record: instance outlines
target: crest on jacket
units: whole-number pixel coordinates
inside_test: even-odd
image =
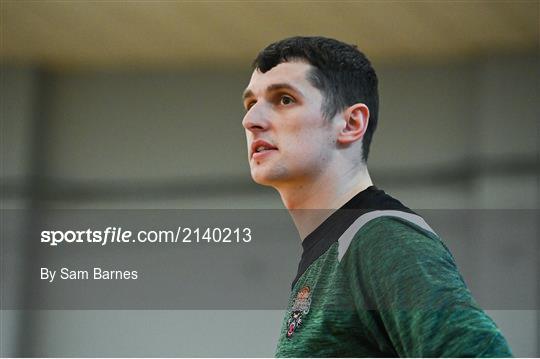
[[[310,308],[311,300],[311,290],[309,286],[303,286],[298,292],[291,308],[291,314],[288,320],[287,325],[287,330],[286,337],[290,339],[299,326],[301,326],[303,321],[303,317],[308,314]]]

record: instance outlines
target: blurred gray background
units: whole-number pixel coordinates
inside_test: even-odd
[[[258,51],[271,42],[291,35],[324,35],[355,44],[371,58],[380,78],[380,123],[373,140],[369,165],[374,183],[415,209],[539,209],[539,185],[539,5],[538,1],[464,2],[183,2],[1,1],[1,168],[2,208],[284,208],[274,190],[253,185],[249,176],[240,97],[251,73],[249,64]],[[31,312],[1,311],[1,356],[168,356],[272,356],[283,312],[277,311],[39,311]],[[465,238],[446,238],[460,265],[474,262],[474,270],[464,272],[465,279],[492,278],[491,263],[497,263],[502,274],[531,254],[538,258],[538,224],[522,229],[531,240],[524,245],[512,243],[512,237],[500,248],[486,240],[470,247]],[[539,356],[539,310],[488,310],[507,338],[516,356]],[[540,297],[536,266],[522,282]],[[489,228],[481,228],[486,239],[492,235]]]

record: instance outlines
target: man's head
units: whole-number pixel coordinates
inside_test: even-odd
[[[369,62],[355,47],[332,39],[317,37],[293,37],[270,45],[259,54],[254,62],[254,72],[244,94],[244,105],[247,111],[243,121],[248,139],[249,156],[252,175],[256,182],[275,186],[312,181],[345,158],[355,163],[366,162],[372,135],[376,127],[378,100],[376,75]]]
[[[308,79],[312,85],[321,91],[324,99],[322,110],[325,118],[329,120],[337,113],[356,103],[365,103],[369,109],[369,124],[362,140],[362,159],[367,162],[371,140],[377,125],[378,113],[378,81],[375,71],[367,57],[354,46],[333,39],[322,37],[291,37],[271,44],[261,51],[253,62],[253,67],[264,73],[281,63],[291,61],[305,61],[314,67],[308,75]]]

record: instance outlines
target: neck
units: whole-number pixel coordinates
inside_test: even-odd
[[[373,184],[367,169],[364,165],[361,170],[351,171],[347,173],[343,173],[339,176],[322,176],[315,181],[308,183],[299,183],[285,187],[281,187],[277,188],[284,204],[289,211],[302,240],[314,230],[336,210],[340,208],[358,193],[364,190]]]

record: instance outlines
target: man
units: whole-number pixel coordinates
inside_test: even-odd
[[[376,74],[367,58],[353,46],[331,39],[319,37],[293,37],[269,45],[255,59],[252,77],[243,97],[246,112],[243,122],[247,138],[251,176],[258,183],[276,188],[290,213],[302,239],[303,252],[292,290],[277,349],[276,356],[345,357],[413,356],[475,357],[512,356],[509,347],[494,323],[475,303],[464,283],[448,250],[424,220],[401,203],[373,185],[367,167],[370,143],[377,124],[378,98]]]

